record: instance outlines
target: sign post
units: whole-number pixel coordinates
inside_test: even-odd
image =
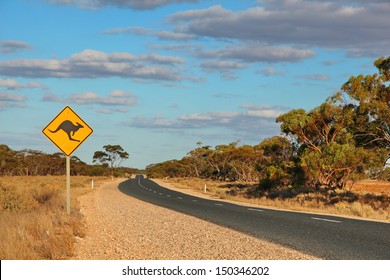
[[[70,156],[66,156],[66,178],[67,202],[67,214],[70,215]]]
[[[67,212],[70,216],[70,156],[86,139],[94,131],[88,125],[88,124],[81,119],[68,105],[41,131],[47,137],[63,152],[66,157],[66,170],[67,204]]]

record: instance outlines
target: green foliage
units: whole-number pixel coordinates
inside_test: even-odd
[[[338,94],[339,96],[346,95],[348,99],[342,105],[346,108],[350,108],[354,114],[354,124],[348,128],[355,137],[357,146],[363,146],[366,148],[375,148],[379,147],[386,148],[390,152],[390,99],[390,57],[386,58],[381,57],[373,63],[377,67],[379,74],[353,76],[342,86],[341,90]]]
[[[293,174],[296,170],[297,165],[294,151],[290,142],[284,137],[277,136],[266,140],[256,146],[245,145],[239,146],[237,142],[232,143],[225,145],[219,145],[214,148],[207,146],[198,145],[198,147],[188,153],[187,156],[180,160],[174,160],[156,164],[150,165],[146,168],[148,177],[195,177],[232,182],[258,182],[267,180],[274,185],[288,185],[292,184]]]
[[[164,162],[147,167],[149,176],[164,177],[190,176],[225,181],[239,181],[248,182],[259,181],[260,190],[303,188],[314,190],[334,190],[338,188],[344,188],[347,182],[369,177],[387,177],[383,172],[385,163],[390,153],[390,58],[380,58],[374,63],[380,74],[352,77],[342,87],[340,92],[330,97],[326,101],[310,111],[295,109],[283,114],[275,120],[280,123],[281,130],[287,137],[274,137],[267,139],[254,146],[245,145],[241,146],[236,142],[225,145],[218,145],[214,148],[205,145],[201,142],[181,160]]]
[[[7,175],[11,176],[18,175],[22,176],[24,175],[28,176],[33,175],[61,175],[65,174],[65,158],[62,153],[47,154],[36,150],[26,149],[19,151],[15,151],[4,145],[0,145],[0,175]],[[87,165],[76,157],[71,156],[72,175],[80,175],[86,173]]]
[[[146,169],[146,173],[147,177],[152,178],[176,177],[186,177],[188,174],[188,166],[187,166],[180,161],[174,160],[170,160],[172,161],[167,161],[162,163],[149,165]]]
[[[255,147],[263,151],[263,156],[258,167],[259,171],[261,171],[260,188],[264,190],[268,190],[277,187],[286,187],[295,184],[294,175],[298,171],[297,158],[292,143],[283,137],[277,136],[265,140]]]
[[[49,175],[64,175],[66,171],[66,164],[65,157],[62,153],[46,154],[40,151],[28,149],[17,151],[13,150],[6,145],[0,143],[0,176],[26,176]],[[103,166],[92,165],[88,165],[75,156],[71,156],[71,175],[74,176],[80,175],[95,176],[101,176],[105,174],[106,170],[103,163]],[[124,167],[117,169],[116,176],[126,176],[134,172],[141,172],[138,170]],[[126,155],[122,153],[122,157],[126,157]]]
[[[377,154],[373,155],[371,151],[365,149],[361,147],[356,147],[352,144],[354,143],[342,144],[335,142],[328,145],[323,145],[320,147],[321,153],[311,149],[306,149],[301,157],[302,161],[302,166],[307,173],[307,184],[319,189],[323,187],[326,189],[333,190],[337,188],[344,188],[348,180],[355,180],[365,178],[367,175],[367,171],[380,165],[383,154]],[[374,155],[375,160],[372,160]]]
[[[379,72],[372,75],[353,76],[342,86],[340,91],[312,110],[295,109],[279,116],[276,120],[280,125],[281,130],[287,137],[276,136],[265,140],[255,146],[241,145],[237,142],[210,147],[198,141],[196,148],[190,151],[180,160],[172,160],[147,166],[146,172],[149,177],[195,177],[222,181],[259,182],[261,190],[289,190],[297,188],[334,190],[338,188],[344,188],[347,182],[369,177],[374,178],[388,178],[390,172],[384,168],[386,162],[390,157],[390,57],[386,58],[381,57],[374,62]],[[13,151],[5,145],[0,145],[0,175],[64,174],[64,160],[61,154],[48,155],[34,150]],[[105,145],[103,151],[96,151],[93,156],[93,162],[102,164],[100,166],[90,167],[76,158],[72,157],[73,172],[77,174],[100,175],[109,169],[113,175],[124,175],[127,171],[117,167],[130,156],[120,145]]]
[[[125,160],[129,158],[129,154],[119,145],[105,145],[103,147],[105,151],[96,151],[93,156],[93,162],[96,163],[100,163],[102,167],[106,167],[109,166],[110,173],[112,177],[114,177],[115,169],[120,166],[121,163]]]

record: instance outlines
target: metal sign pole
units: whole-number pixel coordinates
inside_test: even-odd
[[[67,195],[67,214],[70,215],[70,156],[66,156],[66,177]]]

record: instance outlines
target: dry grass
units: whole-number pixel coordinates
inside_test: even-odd
[[[390,195],[390,182],[388,181],[368,180],[363,180],[358,182],[357,182],[348,186],[352,191],[363,193],[367,193],[380,194]]]
[[[91,190],[91,177],[71,177],[71,215],[66,215],[66,178],[62,176],[16,176],[14,177],[0,177],[0,255],[0,259],[69,259],[73,254],[73,246],[77,237],[83,237],[85,233],[84,224],[78,206],[77,197]],[[100,183],[108,178],[92,178]]]
[[[390,198],[388,194],[390,191],[390,182],[364,181],[355,183],[351,188],[351,191],[341,191],[329,196],[319,193],[292,193],[289,191],[281,191],[269,192],[265,195],[250,194],[257,187],[257,183],[247,184],[243,184],[233,183],[229,184],[196,178],[170,178],[167,182],[179,188],[186,188],[203,194],[205,183],[207,187],[207,194],[212,197],[254,204],[274,208],[290,210],[303,211],[347,216],[365,218],[390,222]],[[362,185],[365,188],[361,189]]]

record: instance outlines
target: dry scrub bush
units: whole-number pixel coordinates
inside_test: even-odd
[[[65,259],[71,257],[72,247],[72,234],[68,227],[64,226],[62,221],[64,218],[59,217],[60,214],[48,213],[49,214],[37,213],[33,213],[28,215],[17,213],[1,213],[0,218],[0,222],[3,228],[0,231],[0,236],[2,245],[0,249],[0,259]]]
[[[71,215],[66,215],[66,209],[65,177],[61,176],[38,176],[36,177],[0,177],[0,259],[68,259],[72,257],[73,253],[73,247],[76,237],[84,237],[86,230],[80,213],[78,207],[77,196],[90,191],[90,186],[91,178],[85,177],[72,177],[71,182],[71,191],[72,195],[71,208]]]
[[[261,193],[256,192],[257,184],[248,184],[245,188],[241,188],[241,184],[233,184],[235,183],[224,184],[220,182],[195,178],[173,178],[168,180],[181,188],[184,186],[199,192],[203,192],[205,183],[207,186],[207,193],[212,196],[229,200],[253,203],[258,205],[291,210],[306,211],[360,217],[388,221],[390,221],[390,198],[384,194],[381,188],[381,195],[374,191],[376,190],[373,182],[371,181],[370,190],[378,194],[371,194],[346,191],[348,192],[340,191],[329,196],[325,194],[317,192],[300,192],[292,190],[277,190]],[[377,185],[382,188],[383,182]]]

